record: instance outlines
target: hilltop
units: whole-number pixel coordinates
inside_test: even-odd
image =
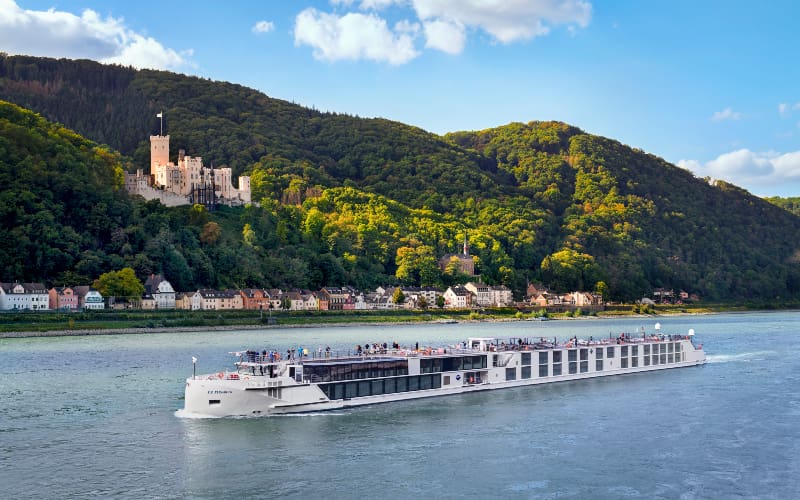
[[[97,189],[118,212],[106,210],[95,224],[56,232],[49,237],[31,240],[29,248],[58,249],[68,257],[49,265],[27,265],[16,248],[0,256],[12,279],[58,282],[77,275],[94,279],[99,273],[131,264],[140,276],[161,271],[179,290],[205,286],[316,286],[346,284],[368,287],[383,283],[429,284],[455,282],[464,277],[439,272],[434,258],[456,250],[467,236],[481,276],[489,283],[505,283],[521,294],[527,281],[540,280],[557,289],[594,289],[601,281],[610,300],[632,300],[660,287],[680,289],[714,299],[761,299],[796,297],[800,291],[800,269],[796,253],[800,245],[800,218],[729,183],[710,183],[653,155],[559,122],[515,123],[493,129],[437,135],[397,122],[321,112],[270,97],[243,86],[164,72],[103,65],[92,62],[0,55],[0,98],[32,110],[61,127],[4,103],[16,132],[0,135],[12,148],[24,147],[31,140],[20,131],[48,138],[44,131],[69,128],[98,144],[77,146],[77,150],[103,152],[112,168],[85,162],[105,184]],[[162,111],[173,146],[251,177],[255,206],[210,212],[190,207],[168,208],[131,199],[113,186],[117,171],[144,168],[149,164],[148,136],[159,131],[155,114]],[[35,146],[3,164],[3,174],[16,181],[2,209],[8,211],[12,197],[25,190],[25,154],[48,155],[59,148]],[[68,222],[68,201],[84,201],[82,189],[72,197],[56,196],[50,206],[22,210],[29,219],[36,213],[53,213],[59,224]],[[35,225],[6,217],[0,230],[14,242],[24,241]],[[32,196],[48,198],[52,185],[32,183]],[[59,162],[51,159],[43,162],[46,178]],[[60,182],[80,184],[80,179],[64,175]],[[62,240],[74,241],[67,251]]]

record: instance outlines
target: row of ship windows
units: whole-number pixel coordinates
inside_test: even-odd
[[[420,375],[416,376],[397,377],[384,379],[326,384],[319,386],[329,399],[333,400],[398,393],[441,388],[441,375]]]
[[[678,363],[682,361],[682,357],[680,353],[674,353],[672,354],[660,354],[646,355],[642,358],[643,366]],[[548,364],[546,360],[539,365],[539,377],[556,376],[562,375],[562,362]],[[589,362],[585,360],[579,362],[575,361],[571,361],[567,363],[568,374],[587,373],[589,370]],[[635,368],[639,366],[639,356],[629,358],[625,357],[620,359],[620,368]],[[522,366],[521,371],[520,378],[523,379],[531,378],[531,366]],[[516,368],[506,368],[506,380],[516,380]],[[595,371],[604,371],[604,359],[595,359]],[[552,366],[552,373],[549,373],[550,366]]]
[[[331,365],[304,365],[303,376],[313,382],[327,382],[384,377],[388,377],[408,374],[408,369],[407,362],[403,360],[398,360],[394,361],[370,362],[353,364]]]
[[[578,361],[578,356],[580,356],[580,361],[588,361],[588,356],[591,350],[595,355],[595,359],[614,358],[616,353],[617,346],[606,347],[573,349],[567,350],[567,357],[570,362]],[[674,343],[648,344],[643,346],[643,354],[647,356],[651,355],[651,349],[653,354],[672,354],[681,352],[681,343]],[[619,354],[621,358],[626,358],[630,355],[634,357],[639,357],[639,346],[619,346]],[[532,353],[525,352],[521,354],[521,365],[531,365]],[[554,350],[552,353],[553,362],[558,363],[562,361],[564,350]],[[548,362],[549,355],[549,351],[540,351],[538,354],[540,364]]]

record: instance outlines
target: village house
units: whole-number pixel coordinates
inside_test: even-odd
[[[262,289],[257,289],[247,288],[238,291],[242,298],[243,309],[248,310],[270,310],[270,297],[267,291]]]
[[[201,309],[202,310],[238,310],[243,308],[242,296],[238,292],[231,290],[223,290],[201,289],[192,297],[193,310]]]
[[[444,292],[443,296],[445,300],[445,308],[451,308],[460,309],[472,307],[472,293],[462,285],[456,285],[450,287]]]
[[[176,298],[175,291],[170,283],[160,274],[151,274],[144,283],[145,292],[142,301],[142,309],[175,309],[176,305]]]
[[[52,310],[60,310],[73,311],[78,309],[78,297],[72,288],[67,286],[68,287],[54,287],[48,290],[49,302],[49,308]]]
[[[182,310],[193,310],[193,303],[192,298],[196,292],[180,292],[176,294],[176,308]],[[199,309],[199,299],[197,303]]]
[[[481,283],[469,282],[463,286],[468,290],[475,296],[475,300],[474,305],[481,307],[492,305],[490,290],[489,286]]]
[[[513,295],[511,289],[504,285],[494,285],[489,287],[490,302],[493,306],[506,307],[514,304]]]
[[[78,308],[81,310],[103,310],[105,307],[105,303],[104,298],[99,291],[87,285],[74,286],[73,289],[78,298]]]
[[[48,291],[44,285],[40,283],[0,283],[0,310],[49,310],[49,303],[50,299]]]

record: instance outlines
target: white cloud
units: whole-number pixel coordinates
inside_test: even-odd
[[[586,27],[591,19],[592,7],[590,3],[582,0],[410,0],[420,20],[427,21],[440,19],[483,30],[502,43],[509,43],[521,40],[525,40],[549,33],[551,25],[565,24]]]
[[[414,34],[406,31],[409,25],[398,23],[394,32],[389,29],[385,20],[373,14],[349,13],[342,16],[320,12],[313,8],[308,8],[298,14],[295,21],[295,45],[308,45],[314,48],[313,53],[316,59],[330,61],[367,59],[397,65],[406,63],[419,55],[414,46]]]
[[[778,106],[778,111],[781,116],[785,116],[789,115],[791,111],[796,111],[800,110],[800,101],[793,104],[789,103],[780,103]]]
[[[256,23],[252,28],[252,32],[258,34],[271,32],[274,28],[274,23],[269,21],[261,20]]]
[[[433,48],[451,54],[458,54],[462,52],[466,42],[466,35],[464,26],[457,22],[451,21],[436,20],[428,22],[424,22],[423,25],[426,41],[425,48]]]
[[[0,0],[0,49],[6,53],[39,56],[94,59],[101,62],[135,66],[139,68],[174,69],[193,65],[189,59],[191,51],[180,52],[165,47],[158,41],[135,32],[126,27],[123,19],[109,16],[104,19],[90,9],[84,10],[80,16],[67,12],[50,9],[46,11],[25,10],[19,7],[14,0]]]
[[[680,160],[677,165],[689,170],[701,177],[709,177],[723,179],[740,187],[776,185],[788,182],[797,182],[800,178],[800,151],[786,153],[766,152],[754,152],[747,149],[739,149],[722,155],[703,164],[696,160]]]
[[[743,117],[742,113],[733,111],[731,108],[726,108],[722,111],[718,111],[714,113],[711,117],[711,121],[737,120],[739,120]]]

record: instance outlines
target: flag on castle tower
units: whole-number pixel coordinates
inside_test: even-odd
[[[159,112],[156,116],[156,117],[161,118],[163,117],[163,112]]]

